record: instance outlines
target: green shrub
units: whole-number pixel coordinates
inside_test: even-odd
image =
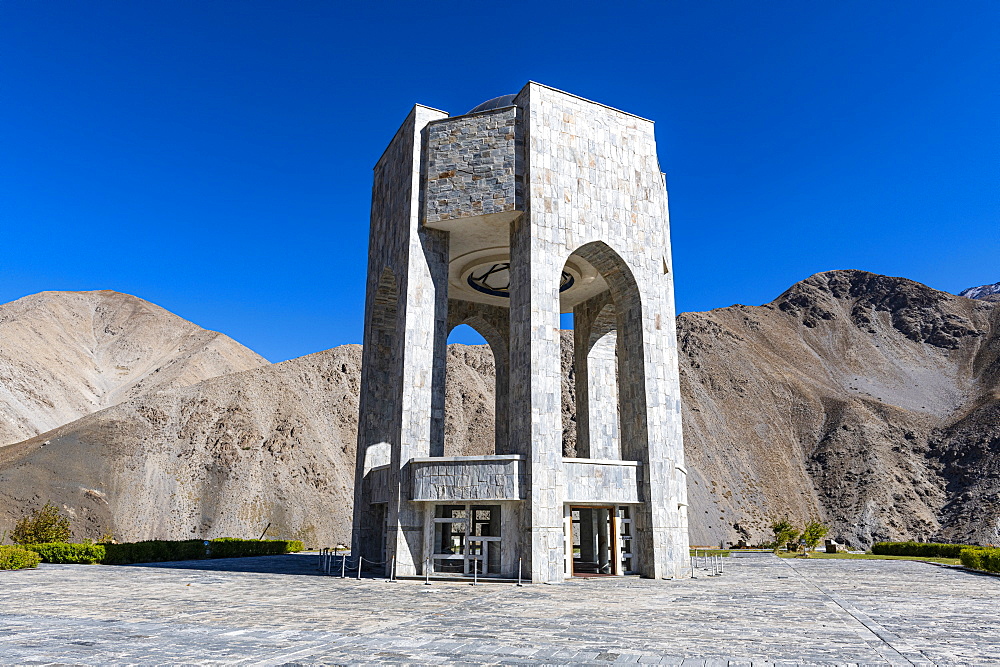
[[[799,538],[799,533],[790,522],[787,517],[780,519],[776,519],[772,521],[771,528],[775,538],[774,547],[774,553],[777,554],[781,546],[795,541]]]
[[[219,538],[209,541],[210,558],[223,558],[268,555],[279,555],[304,550],[301,541],[277,540],[244,540],[236,538]]]
[[[32,544],[62,542],[66,542],[70,537],[71,532],[69,519],[61,514],[56,506],[48,501],[43,507],[17,521],[13,530],[10,535],[13,542],[20,544]]]
[[[225,558],[268,555],[278,555],[300,551],[304,548],[301,541],[278,540],[246,540],[234,538],[219,538],[207,542],[200,540],[171,541],[157,540],[118,544],[107,543],[102,545],[106,552],[103,562],[109,564],[125,564],[202,559],[207,558]]]
[[[909,541],[905,542],[880,542],[873,544],[872,553],[878,555],[910,556],[923,557],[954,558],[959,558],[962,550],[975,545],[968,545],[946,544],[940,543],[923,543]]]
[[[968,568],[973,569],[991,572],[1000,573],[1000,549],[994,548],[967,547],[961,550],[960,558],[963,565]]]
[[[37,567],[41,559],[37,553],[18,546],[8,546],[0,546],[0,570],[12,570]]]
[[[156,540],[147,540],[138,542],[117,544],[109,543],[103,544],[106,554],[103,562],[109,564],[127,564],[201,559],[206,558],[205,543],[201,540],[186,540],[178,541]]]
[[[39,554],[43,562],[50,563],[75,564],[92,564],[102,562],[105,557],[105,546],[98,544],[79,544],[59,542],[55,543],[32,544],[24,545],[24,548]]]

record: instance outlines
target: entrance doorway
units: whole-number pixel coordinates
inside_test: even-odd
[[[431,572],[438,574],[496,576],[501,575],[501,510],[499,505],[467,505],[438,505],[434,507],[432,540]]]
[[[572,553],[571,576],[586,577],[614,576],[632,573],[632,529],[629,508],[625,506],[570,506],[571,547]]]

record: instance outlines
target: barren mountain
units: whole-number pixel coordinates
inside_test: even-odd
[[[678,325],[692,544],[766,538],[768,520],[786,514],[797,521],[815,516],[833,523],[835,535],[860,546],[887,537],[1000,543],[1000,304],[955,297],[908,280],[855,271],[831,271],[801,281],[766,306],[739,306],[680,316]],[[350,522],[361,349],[346,346],[291,361],[134,398],[0,451],[0,530],[9,526],[22,509],[52,499],[77,513],[81,537],[112,529],[119,538],[256,535],[271,521],[269,534],[301,537],[312,545],[347,540]],[[451,454],[492,452],[493,358],[487,347],[454,345],[449,348],[445,449]],[[572,452],[575,420],[572,385],[564,384],[565,447]]]
[[[130,295],[109,291],[84,292],[42,292],[0,306],[0,446],[18,442],[114,404],[152,392],[194,384],[208,378],[269,364],[265,359],[221,333],[205,330],[155,305]]]
[[[679,317],[686,446],[690,475],[692,542],[709,544],[741,533],[756,541],[765,535],[768,519],[786,514],[801,521],[812,515],[831,521],[838,535],[859,546],[884,538],[927,538],[999,543],[997,494],[1000,468],[1000,422],[997,418],[1000,395],[1000,305],[948,295],[912,281],[857,271],[830,271],[797,283],[773,302],[759,307],[737,306]]]
[[[1000,302],[1000,282],[997,283],[968,288],[959,293],[959,296],[963,296],[967,298],[984,300],[989,301]]]
[[[95,537],[109,531],[121,540],[258,535],[270,524],[269,535],[301,538],[311,545],[350,541],[361,351],[360,346],[349,345],[285,362],[132,399],[0,451],[0,529],[9,528],[25,508],[38,506],[50,499],[72,511],[77,537]],[[493,442],[493,357],[479,346],[452,345],[449,351],[449,407],[446,427],[449,449],[470,442],[457,452],[482,451]]]
[[[195,385],[138,397],[85,417],[43,435],[0,450],[0,527],[6,527],[20,508],[42,504],[47,498],[74,510],[78,536],[93,536],[109,531],[123,540],[227,536],[256,537],[272,522],[270,534],[304,538],[314,545],[319,535],[327,541],[349,539],[360,370],[360,346],[343,347],[265,367],[215,378]]]

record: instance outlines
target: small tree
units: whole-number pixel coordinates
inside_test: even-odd
[[[783,544],[794,541],[799,535],[798,531],[795,529],[786,516],[779,520],[773,521],[771,527],[775,538],[774,549],[774,553],[777,554]]]
[[[10,535],[13,542],[20,544],[29,544],[59,542],[66,542],[70,537],[71,531],[69,518],[61,515],[57,507],[48,501],[43,507],[20,519],[16,524]]]
[[[829,528],[821,522],[815,519],[811,519],[805,526],[802,532],[802,538],[805,542],[807,547],[814,551],[820,542],[825,536],[829,532]]]

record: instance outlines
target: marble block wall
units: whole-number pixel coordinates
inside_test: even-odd
[[[432,122],[427,129],[426,209],[425,222],[430,223],[513,211],[516,207],[515,194],[515,135],[516,107],[509,107]]]
[[[567,575],[567,502],[621,502],[633,505],[635,568],[646,577],[685,577],[688,561],[686,498],[667,193],[657,158],[652,122],[536,83],[528,83],[509,106],[456,117],[419,105],[413,109],[377,164],[373,189],[353,546],[365,557],[378,552],[382,505],[373,510],[373,501],[385,498],[386,560],[395,557],[398,575],[417,574],[426,558],[425,509],[433,506],[411,498],[476,500],[491,494],[510,498],[514,479],[519,499],[503,501],[503,561],[511,568],[521,561],[532,581],[555,583]],[[474,326],[488,340],[497,361],[497,454],[519,455],[517,475],[498,470],[481,479],[444,459],[430,465],[421,459],[442,456],[447,333],[461,322]],[[578,453],[604,462],[563,460],[561,411],[560,290],[562,270],[570,254],[592,266],[608,289],[577,305],[574,359],[582,408]],[[475,302],[474,295],[448,295],[452,234],[462,234],[464,254],[484,232],[495,254],[506,241],[510,264],[509,308]],[[366,491],[364,472],[380,465],[378,492]]]

